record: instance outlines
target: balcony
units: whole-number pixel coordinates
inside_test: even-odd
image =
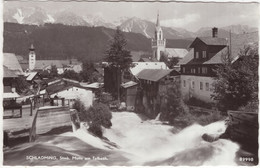
[[[152,39],[152,47],[157,46],[165,46],[166,39],[165,41],[165,39],[163,40],[158,40]]]

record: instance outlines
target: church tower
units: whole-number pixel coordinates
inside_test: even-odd
[[[161,53],[165,51],[166,41],[167,40],[163,38],[163,32],[161,26],[160,27],[159,12],[157,15],[157,18],[155,30],[155,37],[156,38],[152,39],[152,44],[153,58],[156,58],[159,62],[161,55]]]
[[[35,50],[33,45],[32,43],[29,49],[29,71],[30,71],[34,70],[36,62],[36,57]]]

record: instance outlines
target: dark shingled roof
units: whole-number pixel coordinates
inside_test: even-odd
[[[231,42],[231,56],[232,60],[237,59],[241,50],[242,49],[247,45],[258,42],[258,32],[252,32],[254,33],[249,33],[236,35],[232,35]],[[228,47],[224,47],[222,50],[217,53],[210,53],[210,59],[205,61],[201,60],[194,60],[194,49],[192,48],[186,56],[178,63],[179,65],[190,64],[222,64],[222,56],[226,54],[228,51]]]
[[[157,81],[161,79],[171,73],[174,70],[170,69],[166,70],[167,69],[145,69],[143,70],[137,74],[137,78],[140,79],[152,81]]]
[[[221,38],[205,37],[198,37],[191,43],[190,48],[193,48],[198,42],[202,42],[206,44],[207,45],[212,45],[223,46],[227,45],[228,42],[227,41],[225,38]]]

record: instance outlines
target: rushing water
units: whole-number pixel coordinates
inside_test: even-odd
[[[9,149],[4,152],[4,164],[9,165],[153,165],[206,165],[236,165],[235,160],[235,155],[239,148],[238,145],[228,140],[220,139],[211,143],[205,141],[201,138],[204,133],[213,134],[220,134],[224,132],[226,128],[224,121],[216,122],[206,126],[202,126],[195,124],[180,131],[176,129],[172,126],[166,125],[157,120],[147,120],[143,121],[136,113],[122,112],[118,113],[113,113],[112,126],[110,129],[104,129],[104,136],[109,139],[111,143],[100,139],[87,132],[83,127],[73,132],[69,132],[55,136],[40,136],[35,143],[28,143]],[[54,155],[59,159],[53,160],[28,159],[28,156],[45,156]],[[75,156],[85,158],[91,158],[86,160],[71,159]],[[62,160],[58,158],[60,156],[68,157],[71,160]]]

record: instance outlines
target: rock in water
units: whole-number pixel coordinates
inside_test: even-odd
[[[206,134],[206,133],[202,135],[202,138],[204,141],[211,142],[217,141],[219,139],[219,135],[212,135],[214,134],[210,135],[212,134]]]

